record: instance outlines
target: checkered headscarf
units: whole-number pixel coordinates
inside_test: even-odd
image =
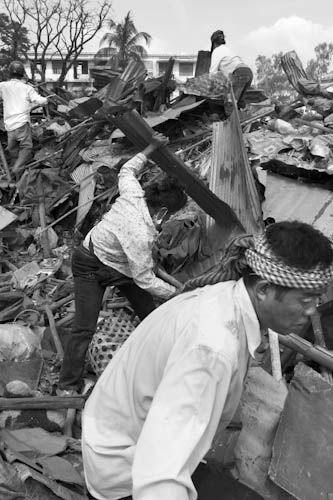
[[[188,281],[185,285],[184,292],[199,287],[229,280],[237,280],[250,268],[256,274],[262,278],[274,284],[290,288],[307,289],[320,289],[324,287],[333,280],[333,266],[325,267],[318,265],[310,270],[306,270],[287,265],[277,256],[273,252],[267,240],[265,233],[255,236],[247,235],[234,238],[227,246],[221,261],[212,269],[203,275]]]
[[[253,248],[248,248],[245,252],[245,258],[250,268],[258,275],[274,284],[290,288],[307,289],[320,289],[327,285],[333,278],[333,270],[332,266],[324,268],[320,264],[310,270],[305,270],[284,264],[272,251],[270,247],[265,234],[253,237]]]

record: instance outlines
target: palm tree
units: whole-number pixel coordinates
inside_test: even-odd
[[[112,19],[109,23],[110,32],[105,34],[102,39],[100,45],[104,45],[106,41],[109,48],[116,56],[118,63],[121,68],[125,68],[130,58],[133,58],[140,61],[147,53],[146,49],[139,43],[144,41],[148,46],[152,38],[147,32],[138,32],[131,15],[131,10],[126,15],[122,22],[116,24]]]

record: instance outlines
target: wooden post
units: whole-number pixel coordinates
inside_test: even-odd
[[[49,325],[52,336],[56,349],[58,355],[61,360],[63,359],[64,353],[63,349],[57,330],[55,322],[50,306],[47,303],[44,307],[46,313],[48,317]]]
[[[39,215],[41,230],[40,234],[41,242],[43,249],[43,255],[45,259],[51,258],[51,252],[49,240],[47,231],[43,231],[46,227],[46,223],[45,204],[43,186],[41,177],[41,173],[39,173],[37,180],[38,207]]]

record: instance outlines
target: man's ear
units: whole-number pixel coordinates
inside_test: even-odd
[[[263,301],[267,298],[268,294],[271,290],[271,285],[268,281],[264,279],[259,279],[255,284],[253,288],[253,291],[258,301]]]

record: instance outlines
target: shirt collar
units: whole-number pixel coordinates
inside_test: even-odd
[[[258,348],[261,342],[261,336],[260,325],[257,316],[250,298],[244,283],[243,277],[237,281],[234,292],[235,296],[235,300],[238,305],[244,326],[245,331],[247,339],[248,349],[250,354],[254,359],[256,349]]]

